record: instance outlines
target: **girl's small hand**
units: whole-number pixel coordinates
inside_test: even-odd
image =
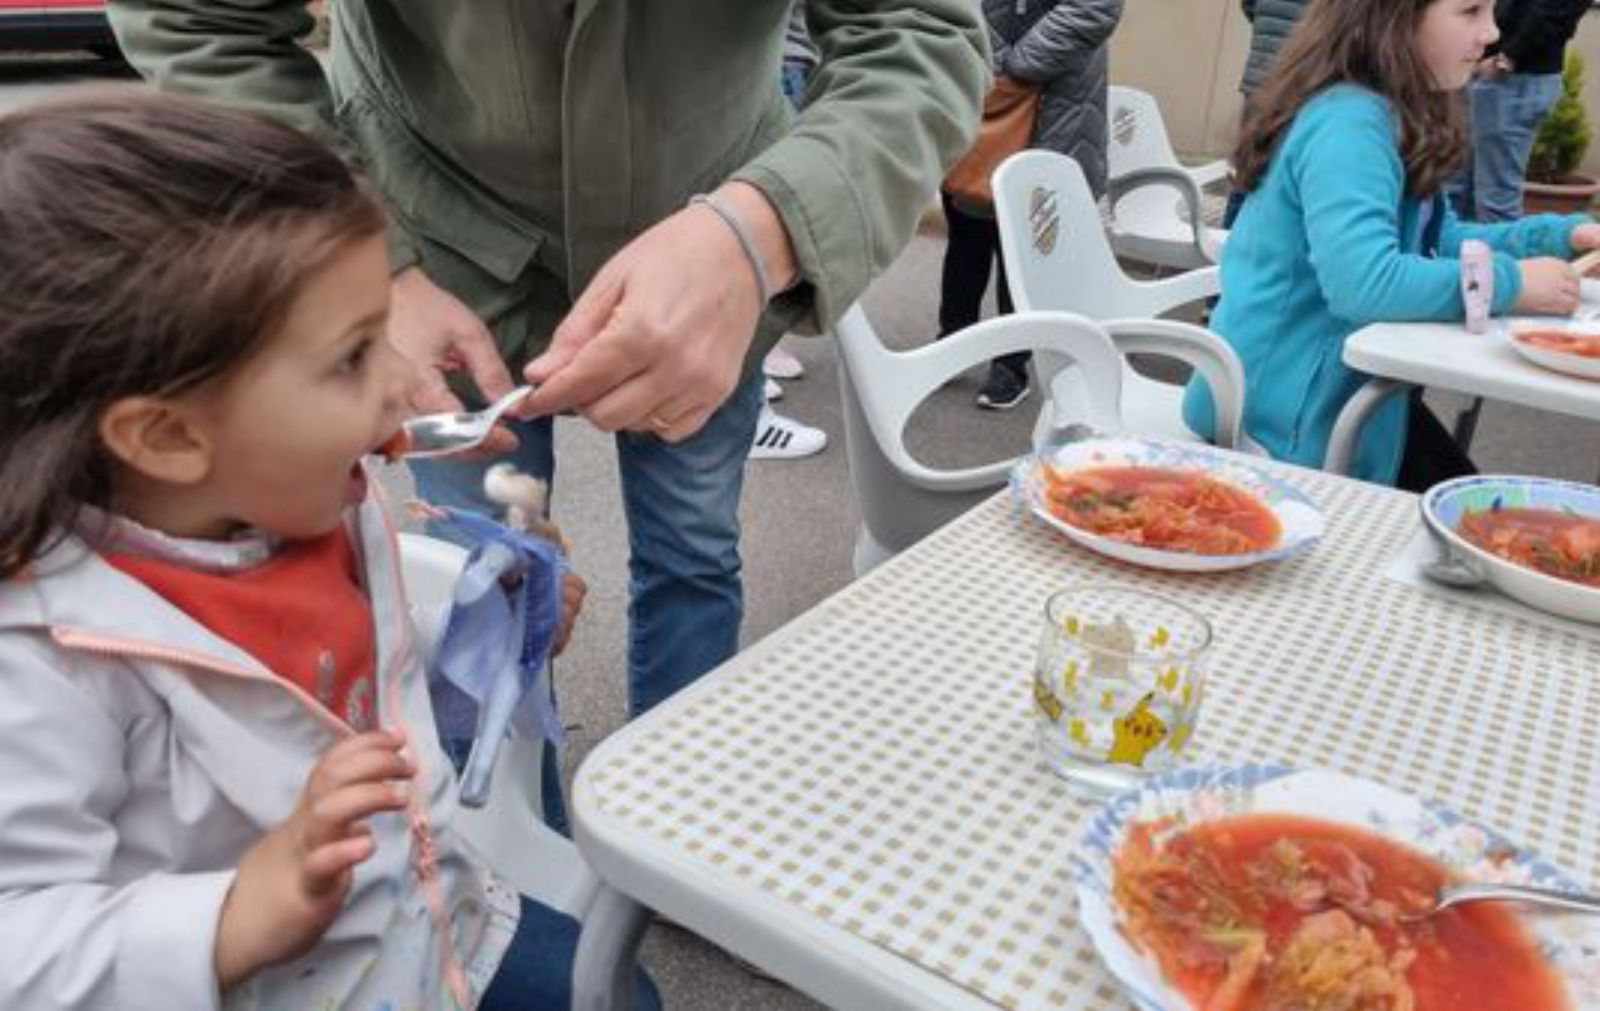
[[[581,612],[587,591],[586,582],[577,574],[569,572],[565,575],[562,588],[562,616],[552,649],[552,656],[557,656],[565,649],[578,616]]]
[[[415,775],[415,766],[402,753],[406,738],[399,730],[382,730],[350,737],[334,747],[313,767],[294,813],[246,852],[223,906],[216,937],[214,958],[219,985],[224,991],[263,968],[297,957],[314,946],[343,906],[352,884],[353,869],[376,851],[372,832],[363,820],[375,813],[404,810],[408,796],[406,781]]]
[[[1513,308],[1518,312],[1546,315],[1571,315],[1579,309],[1580,299],[1579,279],[1576,271],[1569,262],[1550,256],[1520,261],[1523,288]]]

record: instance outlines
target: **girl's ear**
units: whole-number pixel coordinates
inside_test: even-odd
[[[101,413],[98,429],[100,437],[111,454],[123,464],[148,478],[174,485],[191,485],[204,480],[213,465],[211,443],[198,419],[183,404],[157,397],[132,396],[114,402]]]

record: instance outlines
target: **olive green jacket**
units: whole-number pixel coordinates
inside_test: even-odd
[[[330,73],[296,42],[312,27],[304,3],[293,0],[111,0],[111,20],[126,54],[144,75],[164,87],[256,106],[309,125],[335,125],[354,143],[391,204],[395,269],[415,262],[494,324],[520,301],[545,301],[545,313],[501,341],[508,358],[521,360],[541,348],[565,304],[624,242],[682,206],[689,196],[733,178],[757,185],[776,206],[791,236],[804,282],[770,306],[758,349],[788,326],[822,329],[844,310],[904,246],[947,165],[962,153],[974,133],[987,80],[987,42],[975,4],[967,0],[807,0],[808,23],[823,56],[802,115],[792,118],[781,97],[779,67],[791,0],[336,0]],[[517,192],[524,166],[543,168],[542,192]]]

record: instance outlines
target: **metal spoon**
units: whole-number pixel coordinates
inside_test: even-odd
[[[534,390],[532,386],[524,385],[510,391],[482,410],[474,412],[447,412],[417,416],[404,422],[403,426],[408,438],[408,445],[400,455],[407,458],[426,458],[462,452],[476,447],[486,439],[502,415]]]
[[[1452,906],[1483,901],[1512,901],[1595,914],[1600,914],[1600,898],[1584,894],[1517,885],[1475,882],[1443,886],[1437,893],[1435,905],[1429,910],[1405,917],[1407,921],[1421,920]]]

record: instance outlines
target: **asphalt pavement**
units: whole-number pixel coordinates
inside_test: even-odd
[[[857,515],[845,455],[836,358],[826,338],[790,337],[786,343],[806,366],[805,378],[787,383],[777,409],[825,430],[832,441],[822,454],[798,461],[753,461],[748,465],[742,511],[747,613],[742,639],[749,645],[778,628],[847,583]],[[559,469],[553,516],[572,544],[574,565],[591,583],[586,613],[558,670],[559,689],[572,743],[568,774],[596,743],[624,723],[626,541],[611,438],[572,418],[557,422]],[[819,1006],[789,988],[751,973],[715,948],[679,928],[656,926],[649,933],[644,956],[674,1011],[788,1011]],[[1600,426],[1493,402],[1483,412],[1474,454],[1483,469],[1593,480],[1600,471]],[[1024,451],[1037,399],[1006,415],[981,412],[972,405],[981,375],[972,375],[938,393],[915,417],[912,450],[935,464],[975,463]],[[942,238],[928,233],[915,238],[902,256],[871,288],[863,302],[883,340],[896,347],[917,345],[934,335]],[[127,72],[95,60],[55,57],[28,59],[0,56],[0,112],[81,79],[119,79]],[[1430,402],[1449,418],[1461,398],[1430,395]],[[409,491],[398,473],[391,490],[402,497]]]

